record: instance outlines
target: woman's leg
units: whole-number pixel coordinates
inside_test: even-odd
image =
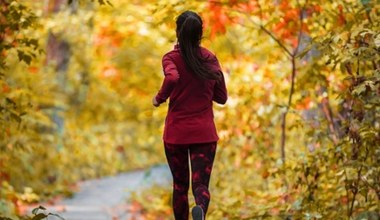
[[[210,200],[209,183],[211,173],[214,159],[216,151],[217,144],[215,141],[214,143],[196,144],[191,145],[189,149],[190,151],[190,155],[192,174],[192,189],[195,199],[196,204],[200,206],[203,210],[205,215],[206,214]]]
[[[177,145],[165,143],[165,152],[166,156],[173,178],[173,207],[175,218],[177,220],[188,220],[189,212],[188,196],[189,184],[189,170],[188,149],[188,145]]]

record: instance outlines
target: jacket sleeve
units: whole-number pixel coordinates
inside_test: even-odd
[[[224,76],[222,72],[220,72],[221,78],[221,79],[217,81],[214,87],[214,90],[213,101],[217,102],[219,104],[224,104],[226,103],[228,98],[226,86]]]
[[[171,57],[167,55],[165,55],[162,60],[163,71],[165,76],[162,84],[161,88],[156,96],[156,99],[159,104],[165,102],[170,95],[172,91],[177,83],[179,79],[179,74],[177,68]]]
[[[211,68],[215,71],[220,73],[221,77],[220,79],[216,81],[216,83],[214,87],[213,101],[214,101],[219,104],[223,104],[222,105],[226,103],[228,98],[226,86],[223,72],[222,72],[220,64],[216,56],[214,54],[213,57],[212,64]]]

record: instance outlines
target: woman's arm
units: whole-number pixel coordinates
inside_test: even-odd
[[[214,89],[213,101],[217,102],[219,104],[225,104],[228,98],[226,86],[224,76],[222,72],[220,72],[221,78],[216,83]]]
[[[162,103],[165,102],[170,95],[172,91],[177,83],[179,79],[179,74],[176,66],[172,59],[167,55],[165,55],[162,60],[162,64],[165,77],[162,85],[161,88],[158,93],[153,99],[153,105],[157,107],[158,106]]]
[[[216,83],[214,87],[213,101],[217,102],[219,104],[225,104],[228,98],[226,86],[223,72],[219,62],[216,56],[214,55],[213,54],[213,59],[211,67],[214,71],[218,72],[218,73],[221,77],[220,79],[216,81]]]

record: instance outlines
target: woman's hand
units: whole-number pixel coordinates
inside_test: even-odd
[[[152,102],[153,106],[158,107],[159,107],[160,104],[158,103],[155,96],[154,96],[152,100]]]

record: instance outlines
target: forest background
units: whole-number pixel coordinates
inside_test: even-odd
[[[166,107],[152,108],[151,99],[159,88],[163,77],[161,66],[162,55],[173,48],[175,41],[175,17],[185,10],[196,10],[204,19],[205,36],[201,43],[217,55],[225,74],[230,97],[226,106],[215,106],[215,116],[220,138],[211,186],[213,197],[209,212],[209,219],[350,219],[377,218],[380,209],[380,3],[376,0],[288,0],[254,0],[250,1],[236,0],[183,1],[179,0],[145,1],[111,0],[113,1],[59,0],[33,1],[0,0],[0,185],[0,215],[15,218],[20,214],[23,204],[42,201],[57,195],[72,195],[76,181],[110,175],[121,172],[165,163],[161,138]],[[171,186],[153,188],[141,194],[134,195],[133,200],[147,219],[166,218],[171,215],[170,200]]]

